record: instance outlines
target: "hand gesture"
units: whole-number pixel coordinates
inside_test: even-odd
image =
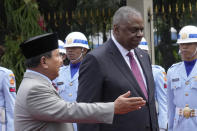
[[[146,101],[142,99],[144,98],[140,97],[129,97],[131,93],[130,92],[129,90],[128,92],[124,94],[119,96],[114,102],[115,106],[114,105],[115,111],[114,110],[115,114],[125,114],[132,111],[141,109],[141,107],[145,105]]]

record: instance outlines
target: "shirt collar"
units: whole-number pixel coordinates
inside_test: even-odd
[[[52,84],[52,81],[46,76],[36,71],[30,70],[31,69],[27,69],[26,72],[29,72],[39,75],[47,80]]]
[[[111,37],[113,41],[119,50],[123,57],[124,56],[128,56],[126,55],[130,52],[134,53],[132,54],[135,55],[134,50],[135,49],[132,49],[129,51],[122,46],[115,38],[113,35],[113,32],[111,36]]]

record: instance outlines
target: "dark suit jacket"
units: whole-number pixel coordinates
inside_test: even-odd
[[[87,54],[82,63],[80,67],[79,76],[79,84],[77,102],[108,102],[113,101],[120,95],[130,90],[132,97],[142,97],[146,99],[130,69],[130,68],[125,61],[120,52],[112,40],[111,39],[105,43],[100,47]],[[155,105],[154,92],[154,83],[151,66],[150,59],[147,53],[144,52],[140,49],[136,47],[135,52],[142,68],[146,79],[148,91],[149,100],[148,100],[146,105],[139,110],[131,112],[127,114],[123,115],[114,115],[113,125],[107,124],[78,124],[78,131],[146,131],[147,128],[152,128],[152,131],[158,131],[158,124]]]

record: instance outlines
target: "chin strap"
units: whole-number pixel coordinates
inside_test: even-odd
[[[196,49],[194,53],[192,54],[190,58],[194,57],[196,55],[197,51],[197,46]],[[181,55],[181,53],[182,53],[180,49],[179,48],[178,54]]]
[[[190,58],[194,57],[196,55],[197,51],[197,46],[195,51]]]
[[[84,48],[82,48],[80,56],[76,59],[74,60],[70,60],[71,63],[73,63],[77,61],[83,56]]]
[[[78,58],[74,60],[70,60],[71,63],[73,63],[79,60],[83,55],[82,52],[81,54]]]

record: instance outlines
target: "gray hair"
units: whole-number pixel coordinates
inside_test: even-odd
[[[44,57],[51,58],[52,56],[52,51],[50,51],[45,53],[44,53],[34,57],[27,59],[26,58],[25,65],[27,68],[33,68],[37,67],[40,63],[41,57],[46,56]]]
[[[127,22],[128,20],[128,16],[137,16],[142,17],[140,12],[135,9],[135,8],[128,6],[124,6],[120,8],[119,8],[115,13],[113,17],[112,26],[113,24],[113,26],[121,23],[122,22]]]

